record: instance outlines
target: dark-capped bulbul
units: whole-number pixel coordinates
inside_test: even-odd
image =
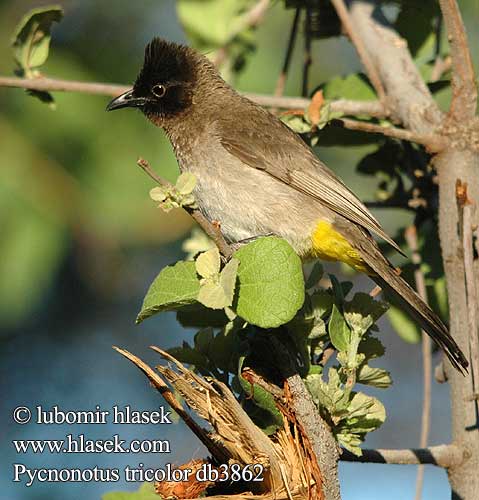
[[[302,139],[271,113],[239,94],[223,80],[214,66],[206,57],[191,48],[155,38],[146,46],[143,66],[132,89],[112,100],[107,107],[109,111],[127,107],[140,109],[151,122],[165,131],[172,145],[181,171],[193,172],[197,180],[194,196],[199,208],[209,220],[218,222],[226,239],[232,243],[272,234],[286,239],[303,259],[317,258],[329,261],[343,261],[356,270],[367,274],[381,287],[392,294],[403,309],[428,333],[457,369],[467,369],[467,360],[441,320],[396,271],[380,250],[371,233],[380,237],[401,253],[400,248],[383,230],[378,222],[365,206],[337,176],[319,160]]]

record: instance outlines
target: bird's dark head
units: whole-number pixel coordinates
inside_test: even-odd
[[[193,101],[195,92],[198,88],[198,81],[199,73],[204,72],[204,68],[212,65],[202,56],[189,47],[169,42],[159,38],[155,38],[146,46],[143,66],[132,89],[112,100],[107,107],[108,111],[128,107],[139,108],[151,121],[160,126],[164,125],[166,121],[177,116],[190,107]]]

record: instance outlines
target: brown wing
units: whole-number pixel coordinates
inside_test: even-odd
[[[245,100],[249,105],[246,112],[235,113],[231,116],[226,116],[216,122],[216,132],[223,147],[230,153],[251,167],[262,170],[281,181],[319,201],[335,212],[349,220],[378,235],[404,256],[404,254],[397,244],[384,232],[379,223],[365,206],[335,174],[315,156],[311,149],[292,131],[277,118],[250,102]]]

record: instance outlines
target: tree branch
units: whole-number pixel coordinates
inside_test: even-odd
[[[4,87],[21,88],[35,90],[45,91],[49,92],[56,91],[77,92],[91,94],[103,95],[115,97],[128,90],[130,87],[123,85],[90,82],[72,81],[68,80],[54,79],[43,77],[33,79],[10,77],[1,76],[0,79],[0,87]]]
[[[233,252],[232,248],[228,244],[222,235],[220,226],[212,223],[197,209],[193,209],[185,205],[183,209],[188,212],[191,216],[214,242],[223,256],[228,259],[232,256]],[[139,158],[137,162],[138,166],[160,185],[169,188],[175,187],[170,182],[156,174],[149,164],[147,160]]]
[[[476,112],[477,98],[477,90],[473,65],[471,55],[468,44],[467,36],[460,11],[456,0],[440,0],[439,2],[443,16],[451,51],[451,61],[453,70],[452,77],[452,87],[453,93],[450,110],[451,115],[458,120],[467,120],[475,116]]]
[[[316,457],[323,479],[323,489],[326,500],[340,500],[340,492],[338,476],[338,470],[339,448],[329,426],[321,416],[308,391],[303,380],[298,373],[288,351],[284,346],[275,336],[271,336],[271,345],[280,371],[287,384],[291,397],[294,412],[298,421],[309,441]]]
[[[366,0],[347,0],[355,29],[359,32],[371,57],[374,61],[379,72],[388,97],[388,106],[392,117],[402,122],[403,126],[417,134],[433,134],[445,126],[443,113],[439,109],[420,75],[404,40],[390,27],[377,2]],[[463,349],[469,345],[471,332],[465,326],[468,310],[462,239],[459,233],[460,223],[455,188],[457,178],[467,182],[470,190],[469,198],[479,204],[479,184],[477,180],[477,168],[479,156],[467,143],[462,147],[455,146],[451,139],[445,149],[433,158],[439,186],[439,230],[443,262],[446,277],[450,316],[450,334]],[[475,499],[479,488],[479,440],[478,401],[468,400],[474,392],[471,372],[466,378],[452,370],[449,362],[445,361],[444,365],[451,388],[452,426],[453,442],[464,449],[468,459],[451,465],[448,474],[454,498]],[[452,14],[458,20],[457,5],[451,0],[441,0],[446,27],[451,35],[451,21],[445,17]],[[459,106],[458,112],[450,115],[449,128],[453,130],[464,127]],[[463,107],[472,115],[475,108],[476,92],[470,91],[469,103]],[[461,65],[456,61],[456,68],[465,70],[470,75],[467,64]],[[477,213],[472,222],[476,226],[479,218]],[[454,50],[458,50],[461,45],[457,44]],[[466,121],[473,120],[468,115]]]
[[[355,28],[349,12],[344,1],[345,0],[331,0],[331,2],[335,8],[345,30],[351,41],[355,47],[362,62],[365,68],[369,78],[378,95],[379,100],[384,106],[386,99],[386,93],[378,71],[373,60],[372,60],[359,32]]]
[[[57,91],[66,92],[77,92],[115,97],[128,90],[131,87],[125,85],[75,81],[48,78],[44,77],[36,79],[25,79],[13,77],[0,77],[0,87],[22,88],[27,89],[48,91],[53,92]],[[367,115],[372,117],[383,118],[387,116],[385,108],[377,101],[359,101],[340,99],[329,103],[332,112],[339,112],[349,115]],[[298,97],[288,97],[267,95],[252,93],[243,93],[246,97],[260,105],[266,107],[286,109],[306,108],[312,103],[310,99]]]
[[[380,134],[386,136],[417,143],[423,145],[431,152],[437,152],[442,150],[446,147],[447,143],[445,138],[437,134],[423,134],[395,127],[387,127],[357,120],[342,118],[337,120],[347,129]]]
[[[376,2],[364,0],[348,0],[349,12],[355,30],[362,41],[379,74],[387,95],[387,106],[393,117],[402,123],[404,127],[418,133],[431,133],[441,124],[442,114],[432,97],[412,58],[405,40],[398,35],[390,25],[378,6]]]
[[[410,464],[414,465],[421,464],[426,464],[435,465],[446,469],[457,465],[463,462],[465,458],[464,450],[460,447],[452,444],[447,445],[441,445],[418,449],[362,449],[362,456],[359,457],[346,450],[343,449],[340,458],[341,461],[366,463],[389,464]]]

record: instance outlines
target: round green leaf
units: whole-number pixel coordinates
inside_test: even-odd
[[[250,323],[263,328],[272,328],[277,327],[290,321],[303,304],[305,296],[301,260],[290,245],[283,239],[276,237],[262,237],[235,251],[235,256],[240,262],[238,271],[239,285],[239,292],[236,307],[237,314]]]
[[[135,322],[139,323],[156,313],[166,310],[173,310],[196,301],[200,287],[200,282],[196,273],[195,262],[189,261],[180,261],[173,266],[169,266],[163,269],[155,279],[151,285],[146,295],[140,312]]]

